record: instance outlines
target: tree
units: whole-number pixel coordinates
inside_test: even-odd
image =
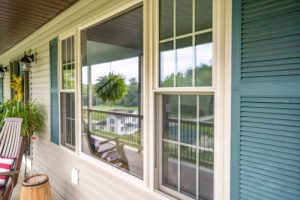
[[[120,103],[120,105],[129,106],[134,107],[139,106],[139,97],[140,99],[139,90],[139,83],[135,80],[137,79],[133,78],[129,80],[128,91],[126,95],[124,97]]]

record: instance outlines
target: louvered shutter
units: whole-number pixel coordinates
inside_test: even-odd
[[[50,80],[51,110],[51,142],[56,143],[54,144],[59,144],[59,97],[58,68],[58,38],[56,38],[50,41]]]
[[[300,200],[300,194],[300,0],[233,0],[233,52],[232,129],[232,157],[231,180],[231,199],[236,200],[240,199],[247,200]]]

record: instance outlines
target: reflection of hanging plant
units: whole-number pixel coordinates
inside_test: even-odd
[[[127,86],[125,82],[125,78],[122,75],[110,73],[108,75],[102,76],[97,79],[97,82],[95,86],[95,90],[98,95],[103,101],[104,102],[114,102],[122,99],[127,93]]]
[[[12,79],[11,87],[15,92],[14,100],[15,99],[17,101],[21,102],[23,99],[23,84],[21,75],[20,77],[19,77],[14,74],[13,75]]]

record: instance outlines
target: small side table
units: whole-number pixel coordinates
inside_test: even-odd
[[[22,184],[21,194],[20,196],[20,200],[51,200],[51,190],[48,176],[43,174],[38,174],[29,177],[25,179],[24,180]]]

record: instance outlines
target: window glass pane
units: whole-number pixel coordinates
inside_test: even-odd
[[[214,180],[213,182],[214,177],[213,168],[213,152],[209,152],[204,150],[199,150],[199,167],[198,171],[199,175],[198,180],[199,181],[198,190],[200,199],[208,200],[212,200],[213,198],[213,192],[214,188],[213,186]]]
[[[213,174],[214,158],[213,160],[214,154],[214,100],[213,96],[199,96],[199,144],[199,178],[198,176],[199,182],[198,190],[199,192],[199,197],[202,199],[209,200],[213,199]]]
[[[180,141],[184,143],[187,143],[195,145],[196,144],[197,128],[197,97],[193,95],[182,95],[180,99]]]
[[[159,15],[161,16],[160,19],[160,40],[161,40],[173,37],[173,20],[174,16],[173,7],[173,0],[160,0],[160,10]]]
[[[63,76],[63,89],[74,89],[75,87],[75,65],[73,64],[66,64],[68,65],[63,65],[63,70],[62,74],[63,72],[62,78]]]
[[[192,0],[176,0],[176,36],[179,36],[184,34],[188,34],[192,32],[192,15],[193,11],[192,4]]]
[[[67,47],[66,49],[67,40],[62,40],[61,45],[62,43],[62,48],[61,52],[62,56],[61,55],[62,59],[62,64],[66,64],[67,60],[66,56],[67,58]]]
[[[176,41],[176,45],[177,49],[176,54],[177,52],[177,62],[176,67],[177,65],[176,76],[176,86],[179,87],[192,86],[193,82],[193,71],[195,63],[195,57],[194,48],[192,45],[192,39],[193,38],[189,37],[188,38],[180,39]]]
[[[166,142],[163,142],[163,169],[162,180],[163,180],[162,184],[168,187],[175,189],[175,191],[178,186],[178,146],[175,144],[170,143]]]
[[[173,42],[165,42],[167,43],[162,43],[160,46],[160,86],[163,87],[173,87],[174,85],[175,65],[175,52],[173,46]]]
[[[164,109],[163,116],[163,123],[164,121],[163,128],[163,138],[165,139],[177,141],[178,137],[178,95],[169,95],[167,96],[163,96],[163,111]]]
[[[63,40],[62,41],[62,68],[61,66],[62,72],[62,89],[75,89],[75,79],[76,81],[75,72],[75,62],[74,64],[75,59],[74,48],[74,36],[72,36]]]
[[[204,30],[210,28],[212,28],[212,0],[195,0],[195,20],[196,24],[195,25],[196,31]]]
[[[212,65],[213,61],[212,52],[212,34],[210,33],[204,33],[206,34],[201,34],[196,36],[196,60],[195,81],[195,85],[198,86],[211,86],[212,84]]]
[[[85,66],[83,66],[82,69],[82,73],[81,77],[82,81],[81,89],[82,103],[83,108],[88,108],[89,100],[89,85],[88,81],[89,77],[88,78],[89,71],[89,67]]]
[[[99,24],[82,31],[82,52],[84,63],[82,70],[82,88],[85,88],[85,95],[87,100],[83,101],[82,108],[84,114],[82,122],[85,128],[82,140],[83,152],[119,168],[139,178],[143,178],[143,134],[141,125],[143,117],[141,101],[142,96],[143,50],[143,8],[140,7],[104,23]]]
[[[163,173],[161,178],[162,184],[181,193],[196,199],[211,200],[213,199],[213,186],[214,146],[214,100],[213,95],[166,95],[162,95],[163,100],[162,103],[162,131],[162,169]],[[175,123],[169,123],[173,120],[173,115],[178,116],[180,120],[177,118]],[[177,155],[181,155],[179,162]],[[180,139],[175,135],[180,134]]]
[[[168,1],[160,0],[160,70],[160,78],[159,87],[197,87],[212,86],[212,7],[212,0],[195,0],[195,5],[193,0],[174,0],[173,3],[165,3]],[[170,28],[172,25],[171,20],[170,9],[175,9],[175,15],[176,25],[172,31],[177,33],[174,37],[165,38],[166,27]],[[169,22],[169,25],[162,25],[162,21],[166,23]],[[195,23],[195,29],[193,32],[193,20]],[[166,11],[166,5],[170,6]],[[196,16],[192,16],[194,12]],[[172,32],[168,29],[170,33]]]
[[[196,148],[193,148],[185,146],[181,146],[180,149],[180,191],[185,194],[194,198],[195,198],[196,194],[196,156],[197,152]]]
[[[75,149],[75,94],[73,93],[62,92],[61,95],[61,141],[62,145],[63,145],[73,150]]]

